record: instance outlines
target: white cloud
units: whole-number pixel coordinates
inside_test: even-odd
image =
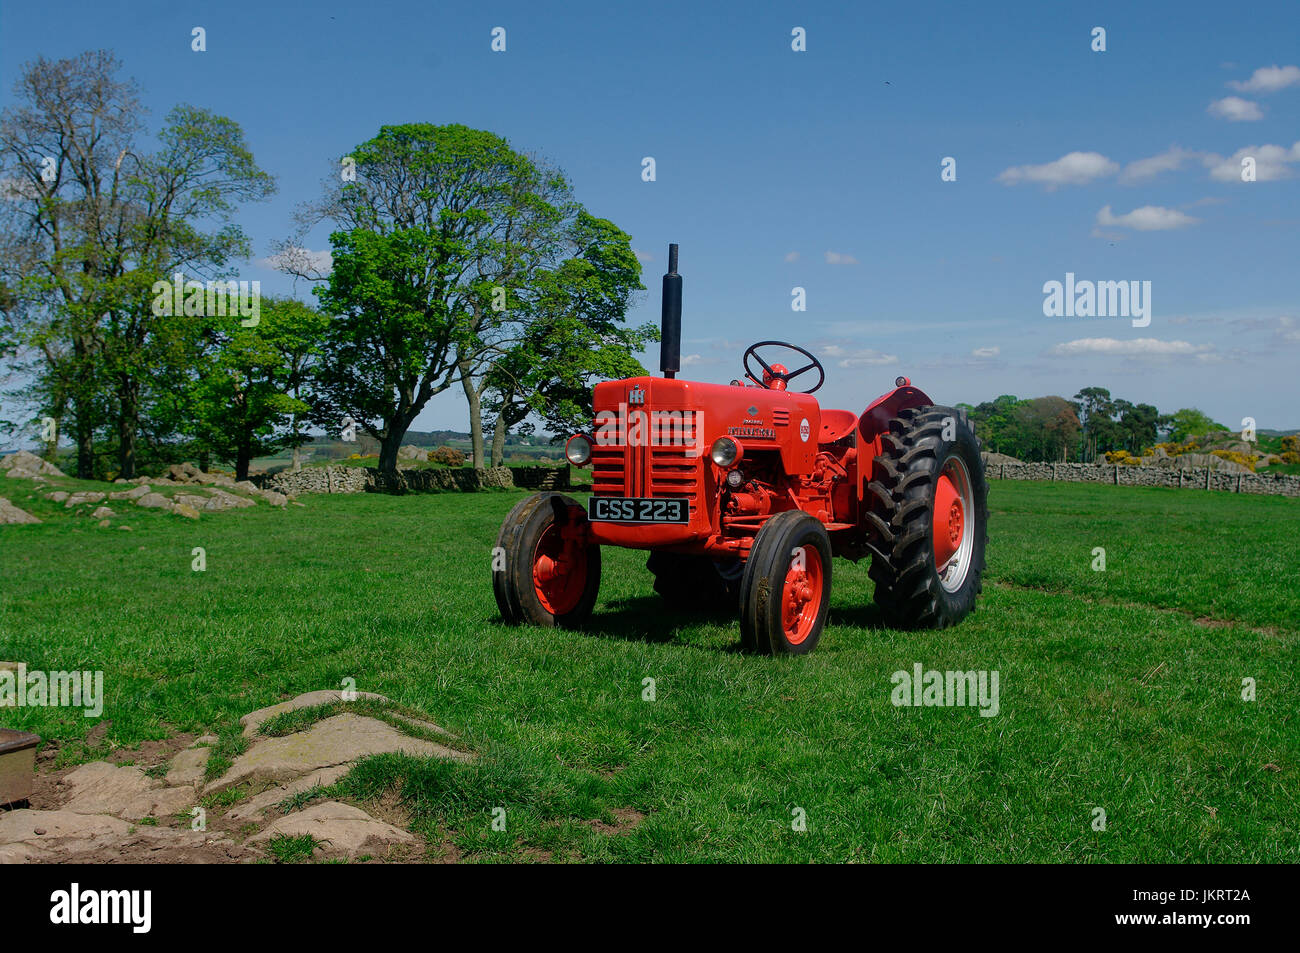
[[[971,353],[973,357],[980,359],[990,359],[996,357],[1000,354],[1000,348],[996,346],[990,347],[981,347],[974,349]]]
[[[792,263],[799,260],[801,254],[797,251],[792,251],[785,255],[784,260],[787,263]]]
[[[1164,172],[1178,170],[1187,159],[1194,157],[1198,154],[1177,146],[1173,146],[1164,153],[1134,161],[1125,166],[1119,178],[1120,182],[1128,184],[1150,178]]]
[[[1084,338],[1056,345],[1047,351],[1049,355],[1066,357],[1092,354],[1115,357],[1167,357],[1188,356],[1200,359],[1200,355],[1208,355],[1213,349],[1208,345],[1194,345],[1189,342],[1180,340],[1164,341],[1153,338],[1140,338],[1125,340],[1110,338]]]
[[[1167,230],[1190,226],[1201,221],[1178,210],[1155,206],[1144,206],[1122,215],[1114,215],[1110,205],[1106,205],[1098,212],[1096,221],[1099,226],[1125,227],[1140,231]]]
[[[634,254],[638,261],[645,262],[651,262],[655,260],[653,254],[634,248],[633,250]]]
[[[859,263],[857,259],[851,255],[832,251],[825,251],[825,259],[828,264],[835,265],[855,265]]]
[[[839,361],[838,366],[842,368],[849,368],[865,366],[873,366],[894,364],[898,363],[897,355],[884,353],[871,349],[864,349],[852,353]]]
[[[299,274],[313,274],[326,275],[332,270],[333,262],[332,254],[329,250],[315,251],[300,246],[285,246],[267,258],[259,259],[258,264],[269,269]]]
[[[1234,96],[1230,96],[1211,102],[1206,111],[1212,116],[1230,121],[1252,121],[1264,119],[1262,110],[1257,103]]]
[[[1291,148],[1275,145],[1249,146],[1242,148],[1226,159],[1214,154],[1206,155],[1202,161],[1210,170],[1211,179],[1227,182],[1241,182],[1242,158],[1254,157],[1256,181],[1271,181],[1289,178],[1292,174],[1289,165],[1300,161],[1300,141],[1297,141]]]
[[[1253,92],[1273,92],[1294,85],[1300,85],[1300,67],[1292,65],[1282,67],[1274,66],[1257,69],[1248,81],[1228,81],[1229,86],[1240,91]]]
[[[1094,152],[1072,152],[1052,162],[1040,165],[1028,165],[1009,167],[997,177],[1002,184],[1011,185],[1027,182],[1042,184],[1049,190],[1065,185],[1083,185],[1119,171],[1119,165],[1101,154]]]
[[[681,369],[702,363],[703,359],[701,355],[696,353],[681,356],[680,363]]]

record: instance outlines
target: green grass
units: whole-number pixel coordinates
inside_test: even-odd
[[[816,653],[799,659],[740,655],[736,619],[675,613],[653,593],[641,552],[606,549],[600,602],[585,633],[500,625],[490,586],[490,553],[501,518],[523,493],[306,497],[307,508],[236,510],[187,521],[162,513],[130,512],[131,534],[64,517],[41,526],[0,527],[0,656],[39,669],[104,669],[109,741],[123,746],[176,731],[217,731],[214,771],[236,754],[239,715],[303,691],[342,686],[346,677],[455,733],[480,757],[471,765],[387,755],[365,761],[330,792],[362,800],[396,796],[434,855],[455,851],[467,860],[1278,862],[1300,861],[1300,728],[1296,712],[1300,603],[1296,598],[1295,500],[1188,491],[1006,481],[992,485],[988,583],[978,611],[954,630],[912,633],[886,629],[872,606],[866,565],[836,561],[831,619]],[[974,708],[895,708],[890,675],[918,662],[931,669],[999,670],[1001,712],[983,719]],[[78,740],[95,722],[67,709],[0,710],[0,724]],[[190,570],[194,546],[207,550],[207,572]],[[21,507],[25,481],[9,481],[4,492]],[[1245,677],[1256,679],[1258,700],[1240,698]],[[1106,548],[1106,572],[1091,570],[1097,546]],[[807,831],[791,829],[796,807],[807,813]],[[1097,806],[1108,815],[1104,833],[1091,829]],[[645,678],[655,679],[655,702],[641,700]]]

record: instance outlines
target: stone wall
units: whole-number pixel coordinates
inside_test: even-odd
[[[305,467],[296,472],[286,470],[270,475],[256,475],[249,478],[260,488],[275,490],[284,494],[322,493],[475,491],[487,488],[510,488],[514,486],[511,468],[501,467],[478,470],[467,468],[399,469],[396,479],[383,475],[378,469],[336,465],[323,467]]]
[[[529,467],[510,467],[515,487],[548,491],[553,490],[567,490],[572,488],[568,466],[551,467],[545,466],[533,466]]]
[[[1149,467],[1103,464],[1054,463],[1004,463],[987,465],[986,476],[990,479],[1003,479],[1106,483],[1114,485],[1206,489],[1240,493],[1300,496],[1300,476],[1281,474],[1261,474],[1200,468]]]

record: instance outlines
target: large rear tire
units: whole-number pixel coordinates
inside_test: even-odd
[[[882,453],[875,458],[870,488],[874,513],[880,518],[875,524],[889,559],[874,557],[869,576],[876,582],[875,600],[890,625],[900,628],[941,628],[956,624],[974,609],[982,584],[987,538],[987,488],[978,442],[963,410],[931,406],[905,409],[890,422],[890,431],[882,436]]]
[[[503,620],[510,624],[528,623],[548,627],[575,628],[588,619],[594,607],[600,583],[600,546],[586,542],[586,514],[582,506],[568,496],[556,493],[535,494],[514,507],[503,522],[493,555],[493,590]]]
[[[762,654],[805,654],[813,650],[820,638],[829,607],[832,575],[830,542],[824,524],[799,509],[776,514],[764,523],[757,534],[745,566],[740,597],[742,645],[745,650]]]

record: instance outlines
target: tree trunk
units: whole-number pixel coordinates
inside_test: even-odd
[[[503,465],[507,430],[504,413],[498,415],[494,427],[491,454],[491,465],[495,467]]]
[[[484,469],[484,437],[483,432],[480,394],[473,384],[470,364],[467,360],[458,363],[462,386],[469,404],[472,453],[472,466],[477,469]]]
[[[205,449],[200,451],[198,454],[198,466],[201,471],[205,472],[209,472],[210,456],[209,451]]]
[[[390,427],[390,436],[385,438],[381,439],[378,461],[378,469],[382,472],[389,474],[395,474],[397,470],[398,452],[404,432],[397,434]]]
[[[90,422],[90,411],[85,405],[90,402],[77,399],[74,403],[76,407],[77,461],[77,478],[82,479],[93,479],[93,427]]]
[[[119,444],[119,477],[128,480],[135,478],[136,460],[136,448],[138,425],[138,410],[134,382],[124,382],[119,392],[119,418],[118,422]]]
[[[297,472],[301,470],[301,455],[299,439],[299,422],[298,413],[293,413],[291,421],[291,433],[293,441],[292,458],[292,472]]]
[[[251,440],[245,435],[241,435],[239,446],[237,451],[236,468],[236,473],[235,480],[240,481],[247,480],[251,458]]]

